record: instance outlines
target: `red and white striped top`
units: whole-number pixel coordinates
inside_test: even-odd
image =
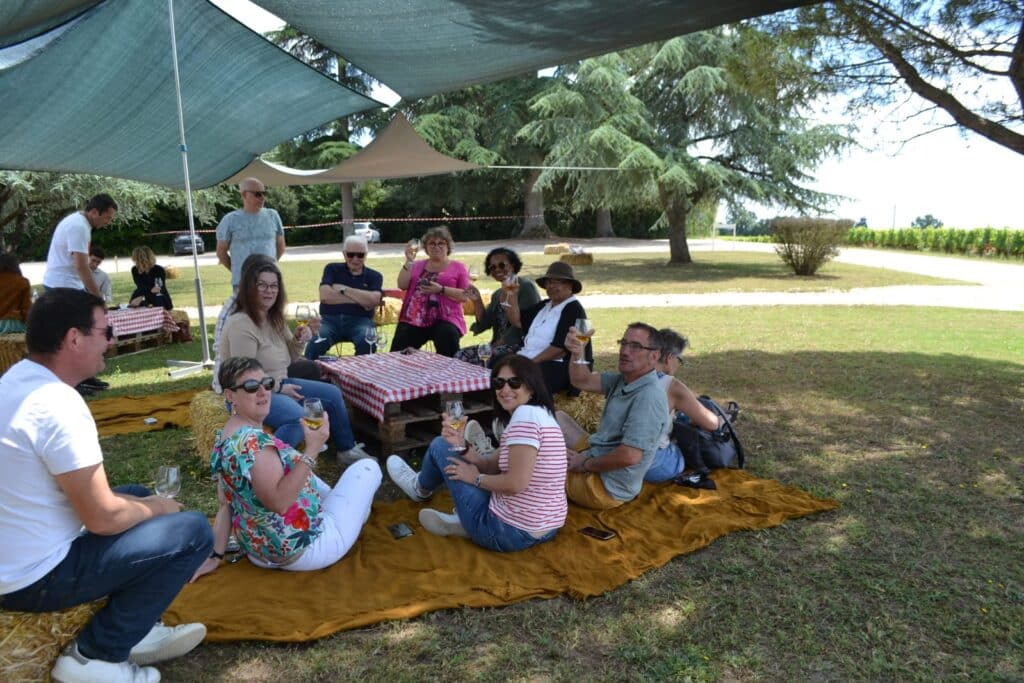
[[[542,407],[524,404],[515,410],[501,437],[498,464],[502,474],[509,470],[509,447],[513,445],[527,445],[537,449],[537,459],[528,486],[521,492],[512,496],[494,492],[490,498],[489,511],[506,523],[531,534],[563,527],[567,513],[567,502],[565,490],[567,467],[566,447],[562,431],[553,416]]]

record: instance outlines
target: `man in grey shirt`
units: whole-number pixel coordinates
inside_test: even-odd
[[[652,461],[660,438],[668,420],[668,406],[665,392],[658,380],[655,365],[660,353],[660,339],[657,329],[640,322],[629,325],[619,343],[619,372],[593,373],[587,364],[570,362],[570,381],[580,390],[605,394],[606,402],[597,431],[588,437],[583,429],[564,413],[559,412],[557,416],[566,436],[569,472],[566,484],[568,498],[576,504],[593,509],[610,509],[632,500],[640,493],[644,476]],[[584,345],[577,339],[575,327],[570,327],[565,344],[574,361],[583,357]]]

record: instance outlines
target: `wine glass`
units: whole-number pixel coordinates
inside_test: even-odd
[[[295,317],[299,324],[296,329],[298,339],[302,340],[300,329],[308,327],[308,323],[312,316],[312,312],[310,306],[303,304],[299,304],[295,310]]]
[[[503,307],[511,307],[511,298],[518,283],[518,276],[514,273],[512,273],[503,281],[502,288],[504,290],[502,300],[500,304]]]
[[[308,427],[315,430],[320,428],[323,424],[324,410],[322,403],[319,398],[307,398],[303,400],[303,420]],[[326,443],[319,450],[320,453],[328,449]]]
[[[386,333],[382,331],[378,331],[377,347],[380,349],[386,348],[388,341],[388,337]]]
[[[593,324],[588,319],[582,318],[575,321],[576,335],[577,340],[580,341],[583,346],[584,351],[594,332]],[[577,364],[589,365],[584,354],[577,360],[573,362]]]
[[[492,358],[493,350],[491,344],[487,343],[483,343],[479,345],[477,350],[479,359],[483,362],[483,366],[487,368],[488,361]]]
[[[159,466],[155,482],[155,491],[160,496],[173,499],[181,490],[180,469],[176,466]]]
[[[376,353],[376,348],[380,339],[379,333],[376,327],[374,326],[366,330],[364,338],[367,343],[371,345],[371,353]]]
[[[476,282],[478,279],[480,274],[480,270],[478,266],[474,265],[469,267],[468,273],[469,277],[472,282]]]
[[[418,253],[422,246],[422,241],[418,238],[413,238],[408,241],[408,246],[413,250],[414,254]]]
[[[446,411],[448,422],[448,426],[458,432],[465,425],[467,418],[464,413],[464,409],[462,401],[458,400],[446,401]],[[457,451],[461,452],[467,450],[464,444],[461,446],[452,446],[451,450]]]

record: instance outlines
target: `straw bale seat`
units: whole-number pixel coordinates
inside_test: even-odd
[[[474,315],[474,306],[472,300],[466,300],[463,304],[463,308],[465,315]],[[489,305],[491,298],[491,292],[480,291],[483,305],[485,309]]]
[[[189,409],[196,454],[202,464],[207,465],[214,444],[216,431],[222,428],[228,417],[223,396],[211,390],[196,393],[191,402]]]
[[[590,253],[563,253],[559,258],[560,261],[573,265],[589,265],[593,264],[593,255]]]
[[[0,609],[0,680],[7,682],[20,681],[50,681],[50,671],[61,651],[105,604],[105,599],[54,612],[30,613]]]
[[[403,303],[401,299],[385,296],[376,310],[374,314],[374,323],[378,326],[397,324],[399,319],[399,314]]]
[[[567,243],[559,243],[553,244],[545,245],[543,252],[546,255],[557,255],[570,253],[570,245]]]
[[[190,318],[187,312],[183,310],[177,309],[172,309],[169,313],[173,321],[179,325],[183,323],[187,326],[190,326]]]
[[[167,266],[163,269],[165,270],[165,275],[167,280],[175,279],[179,279],[181,275],[180,269],[176,266]]]
[[[13,365],[23,358],[26,352],[25,337],[25,333],[13,333],[0,335],[0,374],[2,374]]]
[[[574,419],[589,434],[594,433],[597,429],[604,408],[605,398],[602,394],[589,392],[581,392],[579,396],[572,397],[560,392],[553,398],[556,409],[564,412]]]

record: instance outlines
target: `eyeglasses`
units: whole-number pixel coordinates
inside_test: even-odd
[[[261,191],[245,190],[245,192],[249,192],[251,194],[255,197],[260,198],[264,198],[266,194],[266,192],[265,191]]]
[[[345,252],[346,258],[358,258],[365,259],[366,255],[366,252]]]
[[[254,379],[250,379],[231,387],[225,387],[230,390],[243,390],[247,393],[252,394],[256,393],[261,387],[268,391],[272,391],[275,385],[275,378],[267,376],[259,380]]]
[[[628,341],[624,339],[619,339],[617,342],[620,348],[624,348],[634,353],[638,352],[642,350],[654,351],[659,349],[656,347],[648,347],[634,341]]]
[[[500,269],[505,270],[510,269],[510,264],[505,262],[495,262],[486,267],[486,272],[489,274]]]
[[[277,283],[270,283],[259,281],[256,284],[257,289],[261,291],[277,291],[280,289],[280,285]]]
[[[448,243],[442,240],[440,241],[428,241],[426,244],[427,247],[445,246],[446,248],[447,244]]]
[[[506,383],[512,390],[517,390],[523,386],[524,382],[521,378],[513,376],[508,378],[500,377],[492,378],[491,383],[493,390],[500,390],[505,387]]]
[[[104,327],[90,327],[91,330],[100,330],[105,332],[105,337],[108,342],[112,340],[114,336],[114,329],[112,325],[108,325]]]

